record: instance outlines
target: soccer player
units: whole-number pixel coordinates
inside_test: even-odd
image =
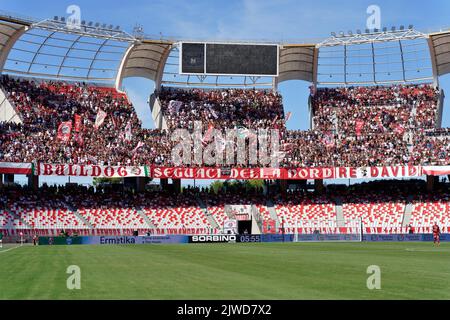
[[[1,230],[0,233],[0,248],[2,248],[3,234]]]
[[[435,223],[432,228],[433,233],[434,245],[436,246],[440,246],[440,236],[441,232],[440,231],[440,227]]]

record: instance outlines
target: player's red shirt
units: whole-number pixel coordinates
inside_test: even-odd
[[[440,233],[440,229],[439,226],[435,225],[432,227],[433,233],[434,234],[438,234]]]

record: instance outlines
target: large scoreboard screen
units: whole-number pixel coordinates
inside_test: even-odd
[[[278,45],[254,44],[233,44],[211,43],[181,43],[180,66],[180,74],[224,75],[266,76],[278,76],[278,58],[279,52]]]

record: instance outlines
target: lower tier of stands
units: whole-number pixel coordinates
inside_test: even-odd
[[[79,189],[73,190],[63,187],[52,189],[40,189],[36,192],[25,189],[12,189],[4,188],[0,197],[0,229],[6,234],[43,234],[56,235],[63,230],[82,235],[131,235],[135,230],[142,234],[162,235],[167,234],[221,234],[225,222],[230,219],[249,219],[256,220],[260,231],[274,233],[354,233],[362,231],[368,234],[383,234],[406,233],[413,227],[416,233],[429,233],[434,222],[438,224],[443,232],[450,232],[450,193],[446,190],[433,193],[419,192],[403,193],[392,188],[384,191],[374,189],[370,195],[363,189],[357,192],[350,189],[343,192],[338,190],[320,195],[308,192],[289,193],[285,196],[265,196],[241,192],[234,194],[216,194],[191,190],[178,195],[161,192],[147,192],[143,194],[112,192]]]

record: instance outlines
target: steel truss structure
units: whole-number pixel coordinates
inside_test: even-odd
[[[450,72],[450,31],[428,34],[415,30],[411,27],[407,29],[336,35],[315,43],[307,44],[280,44],[279,77],[272,77],[179,75],[178,70],[179,57],[178,42],[184,40],[151,39],[142,32],[133,35],[111,25],[82,21],[77,28],[70,27],[65,20],[59,18],[39,20],[7,13],[0,11],[0,70],[4,73],[31,77],[52,78],[73,81],[104,82],[120,88],[123,79],[129,77],[142,77],[155,81],[155,85],[218,87],[271,87],[276,89],[279,82],[290,80],[301,80],[321,85],[338,85],[400,83],[428,81],[434,81],[437,85],[439,76]]]

